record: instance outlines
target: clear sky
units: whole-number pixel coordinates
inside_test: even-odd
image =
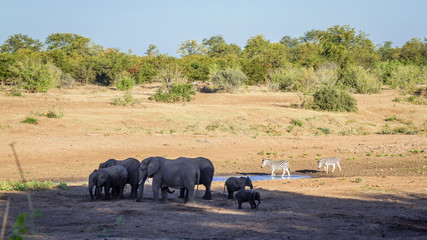
[[[143,55],[149,44],[155,44],[162,53],[177,57],[178,44],[186,40],[197,40],[200,44],[203,39],[221,34],[228,43],[235,43],[243,48],[249,38],[262,33],[270,42],[279,42],[283,36],[301,37],[306,31],[314,29],[324,30],[334,25],[348,25],[369,35],[374,44],[381,44],[385,41],[392,41],[394,45],[400,47],[407,41],[415,37],[423,39],[427,36],[427,0],[281,0],[212,0],[170,0],[148,1],[124,0],[120,1],[100,0],[0,0],[0,46],[9,36],[19,33],[26,34],[33,38],[44,42],[47,36],[53,33],[74,33],[90,38],[96,43],[108,48],[117,48],[125,52],[131,49],[136,55]]]

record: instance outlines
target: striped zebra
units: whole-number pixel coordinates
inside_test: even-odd
[[[277,169],[283,169],[283,171],[282,178],[285,174],[287,170],[288,173],[288,178],[290,178],[290,171],[289,162],[285,160],[274,161],[267,159],[263,159],[261,167],[269,166],[271,171],[271,176],[275,176],[274,171]]]
[[[339,169],[341,173],[341,168],[339,162],[339,158],[337,157],[332,157],[328,158],[322,158],[322,159],[318,161],[318,169],[320,169],[323,164],[325,170],[327,174],[328,172],[328,166],[332,165],[333,167],[332,172],[333,172],[335,168],[335,165],[336,163],[339,168]]]

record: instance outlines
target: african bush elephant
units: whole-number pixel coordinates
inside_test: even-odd
[[[131,191],[130,196],[131,198],[135,198],[137,197],[137,193],[139,178],[139,173],[140,163],[137,159],[133,158],[128,158],[124,160],[122,160],[110,159],[105,162],[100,164],[98,169],[109,167],[116,165],[118,165],[122,166],[126,169],[128,173],[128,177],[126,183],[129,183],[131,186]]]
[[[89,192],[92,200],[93,196],[92,190],[95,185],[95,195],[96,199],[100,199],[101,195],[102,187],[104,187],[105,195],[105,199],[110,199],[110,189],[112,189],[112,194],[114,198],[122,198],[124,189],[128,176],[127,171],[124,167],[119,165],[115,165],[107,168],[103,168],[98,170],[94,170],[89,177]]]
[[[259,205],[261,200],[260,193],[256,191],[251,190],[241,189],[236,193],[236,197],[235,201],[239,202],[238,203],[238,209],[242,209],[242,202],[249,202],[250,205],[252,209],[256,209]],[[259,201],[258,202],[258,204],[255,203],[255,200]]]
[[[137,201],[141,201],[145,181],[147,177],[152,177],[152,182],[153,200],[158,202],[159,189],[161,189],[162,195],[162,201],[166,201],[168,187],[179,189],[184,188],[187,193],[184,199],[184,203],[188,202],[188,200],[192,201],[194,198],[194,187],[199,184],[200,176],[200,169],[196,162],[192,161],[187,161],[184,159],[180,159],[172,160],[161,157],[150,157],[141,161],[141,164],[139,176],[139,184]]]
[[[228,195],[228,199],[233,199],[233,193],[241,189],[245,189],[245,186],[249,186],[251,190],[253,187],[251,179],[248,177],[241,177],[239,178],[235,177],[231,177],[227,179],[224,186],[224,190],[223,195],[225,192],[225,187],[227,187]]]
[[[211,190],[211,184],[213,179],[214,173],[214,167],[212,163],[209,159],[203,157],[191,158],[190,158],[181,157],[176,160],[182,159],[186,161],[195,161],[198,166],[200,170],[200,179],[199,184],[203,184],[206,188],[205,193],[203,197],[203,199],[207,200],[211,200],[212,199]],[[185,189],[181,189],[179,198],[184,198]]]

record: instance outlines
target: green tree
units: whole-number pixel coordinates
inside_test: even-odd
[[[370,66],[379,58],[375,51],[373,43],[368,39],[366,34],[360,31],[358,35],[353,27],[352,29],[349,25],[339,26],[341,25],[336,25],[329,28],[325,31],[320,33],[320,45],[322,48],[322,55],[326,57],[329,60],[338,63],[341,67],[345,67],[346,65],[355,63],[359,65]]]
[[[290,36],[285,36],[281,38],[280,43],[288,47],[288,48],[292,48],[297,47],[300,43],[300,42],[298,38],[294,38]]]
[[[154,57],[158,55],[159,55],[159,51],[156,45],[150,44],[149,45],[145,53],[145,55],[150,56],[154,56]]]
[[[14,35],[9,37],[1,47],[0,50],[5,53],[7,52],[10,53],[14,53],[20,49],[29,49],[33,51],[40,51],[44,44],[37,39],[33,39],[27,35],[20,34],[16,34]]]
[[[400,49],[398,48],[393,48],[392,45],[393,43],[390,41],[385,41],[382,46],[379,46],[377,51],[382,62],[383,61],[390,61],[398,59],[400,54]]]
[[[241,59],[242,69],[244,73],[248,77],[248,81],[247,83],[251,84],[264,83],[267,78],[269,70],[273,70],[281,67],[285,65],[287,61],[286,57],[287,53],[286,46],[280,43],[271,43],[262,35],[257,35],[257,36],[250,38],[247,43],[243,52],[243,58]]]
[[[423,42],[419,38],[414,38],[409,41],[408,41],[402,46],[400,56],[400,60],[403,62],[411,63],[415,64],[419,66],[423,66],[427,65],[427,38],[425,38]]]
[[[228,55],[233,55],[240,56],[242,51],[240,47],[238,45],[234,44],[227,44],[221,35],[215,35],[217,36],[212,36],[211,38],[203,40],[203,44],[206,46],[208,55],[211,57],[224,57]]]
[[[88,53],[90,50],[90,45],[91,41],[90,38],[88,38],[81,36],[77,34],[69,33],[56,33],[48,36],[45,42],[48,50],[52,50],[59,49],[63,50],[65,53],[70,54],[73,52],[84,53]]]
[[[199,54],[203,54],[207,51],[204,45],[202,44],[198,44],[196,40],[186,40],[188,41],[181,42],[177,51],[178,55],[179,53],[181,57]]]

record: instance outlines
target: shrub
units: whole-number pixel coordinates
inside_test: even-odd
[[[180,101],[191,101],[192,99],[191,95],[195,95],[196,94],[193,88],[193,84],[181,84],[183,83],[174,85],[170,88],[160,87],[154,95],[149,98],[152,100],[154,100],[158,102],[168,102],[168,103]]]
[[[298,119],[292,119],[291,121],[292,125],[293,125],[297,126],[302,127],[303,125],[302,121]]]
[[[55,68],[51,68],[52,64],[44,64],[40,61],[36,59],[29,59],[31,58],[16,62],[15,66],[11,66],[11,71],[16,77],[16,83],[18,86],[31,92],[46,92],[53,87],[55,78],[58,72],[52,70]]]
[[[341,76],[339,80],[340,84],[342,84],[345,88],[349,88],[353,92],[362,94],[366,94],[379,93],[381,89],[381,82],[376,74],[372,73],[360,66],[350,65],[340,71]]]
[[[425,69],[416,66],[410,65],[404,65],[400,64],[390,73],[390,77],[388,78],[386,83],[390,85],[391,88],[395,89],[414,90],[417,84],[427,84],[427,74]]]
[[[227,92],[233,92],[235,91],[242,86],[242,85],[247,79],[247,78],[243,73],[242,71],[236,69],[228,68],[229,69],[222,70],[216,73],[215,76],[212,81],[215,83],[219,90]]]
[[[132,95],[129,91],[125,91],[122,97],[113,99],[113,105],[121,105],[125,106],[130,103],[132,104],[136,102]]]
[[[330,87],[324,86],[313,94],[313,99],[310,107],[315,110],[319,110],[339,112],[347,111],[348,112],[357,111],[357,101],[345,91],[334,87]]]
[[[124,72],[119,75],[115,85],[116,85],[117,89],[124,91],[127,91],[131,89],[135,86],[135,80],[131,77],[129,73],[125,72]]]
[[[34,124],[38,124],[38,120],[36,118],[28,117],[24,120],[20,122],[23,123]]]

